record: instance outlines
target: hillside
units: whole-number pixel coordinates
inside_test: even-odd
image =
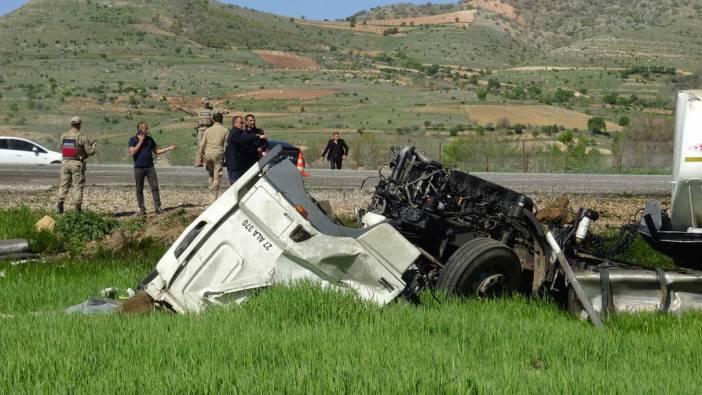
[[[387,19],[410,18],[437,15],[454,12],[467,9],[458,3],[452,4],[433,4],[429,2],[421,5],[409,3],[399,3],[386,6],[375,7],[368,10],[363,10],[347,18],[347,20],[355,20],[359,21],[368,20],[382,20]]]
[[[660,8],[663,22],[655,24],[647,10],[637,26],[626,22],[589,25],[584,15],[592,15],[599,0],[556,1],[557,9],[546,8],[541,2],[477,0],[446,5],[398,5],[371,10],[344,21],[316,21],[284,17],[205,0],[33,0],[20,9],[0,19],[0,135],[26,136],[53,147],[69,116],[80,115],[101,146],[101,159],[107,162],[128,162],[124,144],[138,120],[147,119],[159,142],[179,144],[179,150],[164,157],[162,163],[191,164],[195,146],[192,115],[203,97],[210,97],[216,108],[238,113],[255,112],[265,132],[316,152],[332,130],[343,131],[354,150],[353,165],[370,168],[386,156],[388,145],[413,143],[438,156],[459,137],[478,137],[496,145],[495,152],[518,145],[543,155],[543,150],[568,149],[555,139],[566,131],[589,151],[611,153],[612,132],[619,132],[625,125],[649,114],[670,118],[673,90],[697,85],[701,74],[694,74],[702,60],[702,27],[692,14],[698,8],[690,1],[667,12]],[[540,20],[542,12],[551,12],[563,24],[579,22],[572,35],[548,19]],[[607,131],[587,132],[592,117],[602,117]],[[624,12],[621,0],[612,0],[611,12]]]

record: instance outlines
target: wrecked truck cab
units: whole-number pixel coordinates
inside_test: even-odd
[[[363,229],[350,229],[333,222],[306,192],[299,171],[280,154],[280,146],[276,148],[248,171],[188,227],[157,264],[156,270],[144,285],[144,289],[156,304],[180,313],[201,311],[211,304],[241,303],[257,291],[268,286],[306,280],[323,285],[351,290],[361,298],[383,305],[391,302],[407,289],[402,277],[420,255],[419,250],[387,223]]]

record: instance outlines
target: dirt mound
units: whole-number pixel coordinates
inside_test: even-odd
[[[232,95],[231,97],[240,98],[249,98],[265,100],[271,99],[286,100],[302,100],[315,99],[331,95],[336,92],[336,90],[330,89],[280,89],[276,90],[272,89],[262,90],[241,93]]]
[[[87,244],[83,252],[84,256],[93,256],[102,251],[118,251],[131,243],[136,243],[148,240],[152,240],[165,245],[169,245],[173,244],[186,228],[200,213],[202,209],[196,208],[179,209],[157,216],[148,216],[142,219],[135,216],[129,216],[122,220],[122,226],[117,227],[115,231],[100,241],[94,241]]]
[[[283,69],[300,70],[318,70],[320,67],[318,63],[312,59],[281,51],[258,50],[260,51],[254,51],[259,58],[266,63]]]

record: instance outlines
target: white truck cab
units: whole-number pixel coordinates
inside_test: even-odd
[[[382,304],[389,303],[402,293],[407,286],[401,277],[420,255],[420,251],[388,224],[381,223],[367,229],[354,229],[346,228],[330,220],[304,189],[301,175],[291,163],[279,154],[280,147],[276,147],[272,152],[247,172],[189,226],[158,263],[155,271],[147,280],[143,288],[157,304],[180,313],[201,311],[211,304],[241,303],[257,290],[276,284],[288,284],[305,279],[321,285],[346,289],[356,293],[360,298]]]

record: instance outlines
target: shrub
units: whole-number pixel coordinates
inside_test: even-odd
[[[54,232],[60,235],[66,240],[72,242],[84,242],[102,239],[106,234],[110,233],[116,225],[115,221],[106,219],[91,211],[69,211],[57,220]]]
[[[593,134],[599,134],[606,130],[606,123],[603,117],[593,117],[588,120],[588,130]]]

